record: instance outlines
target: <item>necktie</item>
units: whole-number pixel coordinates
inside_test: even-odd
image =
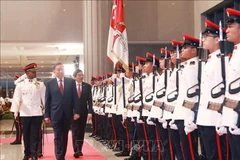
[[[82,97],[81,96],[81,88],[79,83],[78,85],[78,98]]]
[[[59,81],[60,81],[59,88],[62,95],[63,93],[63,86],[61,78]]]

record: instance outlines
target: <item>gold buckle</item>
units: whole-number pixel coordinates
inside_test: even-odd
[[[140,106],[134,105],[133,106],[133,110],[139,110]]]
[[[173,112],[175,108],[175,106],[167,105],[166,103],[164,110],[169,112]]]
[[[159,107],[161,107],[163,104],[163,102],[157,101],[155,100],[153,105]]]
[[[132,110],[133,105],[127,104],[127,108],[128,110]]]
[[[224,102],[224,106],[228,108],[235,109],[236,109],[239,102],[239,101],[228,98],[225,98]]]
[[[192,110],[194,108],[195,102],[191,102],[186,100],[184,100],[183,105],[183,107],[188,108]]]
[[[222,103],[208,102],[208,109],[215,111],[220,111],[222,107]]]
[[[143,109],[144,108],[146,110],[150,111],[151,109],[151,105],[144,105]]]

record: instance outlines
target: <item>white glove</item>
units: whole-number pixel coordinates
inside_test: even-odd
[[[158,118],[159,123],[163,123],[167,121],[166,120],[162,118]]]
[[[176,124],[175,123],[174,124],[175,120],[171,120],[169,124],[171,129],[176,130],[178,130],[178,128]]]
[[[222,124],[222,116],[223,115],[219,114],[217,120],[216,127],[215,125],[216,129],[216,131],[220,137],[221,136],[224,134],[227,134],[226,126],[225,128]]]
[[[167,129],[167,124],[168,126],[167,121],[166,121],[162,123],[163,128],[166,129]]]
[[[235,125],[230,127],[229,128],[229,132],[234,135],[240,135],[240,128],[239,128]]]
[[[15,111],[14,114],[15,119],[17,119],[18,115],[17,111],[16,113]]]
[[[191,132],[195,130],[196,128],[197,130],[197,125],[196,124],[192,122],[188,122],[187,125],[186,124],[184,128],[186,135]]]
[[[124,112],[122,115],[123,122],[125,119],[126,121],[127,116]]]

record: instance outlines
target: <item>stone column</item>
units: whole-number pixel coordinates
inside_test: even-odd
[[[107,54],[107,49],[106,51],[107,46],[108,30],[110,17],[111,7],[111,1],[86,0],[82,3],[84,3],[83,8],[83,13],[84,19],[83,23],[84,27],[83,37],[84,49],[84,53],[83,57],[84,58],[80,58],[80,64],[83,59],[84,67],[85,82],[89,82],[91,77],[91,76],[95,76],[102,75],[107,72],[111,71],[112,69],[111,65],[107,62],[106,58]]]

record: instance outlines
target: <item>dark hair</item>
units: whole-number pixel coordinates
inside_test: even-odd
[[[53,65],[53,70],[55,70],[56,66],[60,65],[64,65],[60,62],[58,62]]]
[[[82,70],[78,69],[76,69],[73,74],[74,77],[76,77],[76,75],[80,72],[82,72]]]

